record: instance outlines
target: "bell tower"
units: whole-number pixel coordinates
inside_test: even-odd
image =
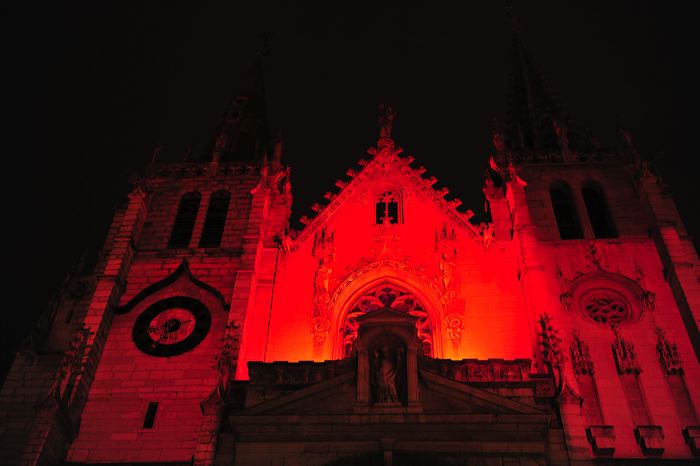
[[[699,260],[666,188],[639,154],[628,131],[621,128],[621,145],[602,146],[591,133],[577,128],[534,65],[525,48],[517,21],[512,20],[511,66],[506,125],[493,125],[494,154],[490,157],[484,189],[497,242],[511,242],[517,252],[517,270],[529,321],[538,323],[530,328],[536,370],[560,380],[559,406],[572,460],[609,456],[658,457],[675,448],[678,456],[689,449],[697,455],[696,412],[688,388],[700,353],[698,327],[700,308],[694,282]],[[676,356],[685,351],[689,366],[686,376],[668,369],[668,344]],[[660,406],[659,395],[675,400],[673,409],[666,411]],[[654,386],[662,388],[652,396]]]
[[[378,142],[302,218],[299,232],[289,229],[291,196],[290,169],[282,163],[283,141],[271,139],[266,116],[263,51],[258,54],[245,81],[235,93],[205,153],[174,163],[153,162],[139,177],[114,218],[94,272],[72,274],[21,350],[0,393],[0,464],[258,465],[319,464],[496,464],[500,465],[691,464],[700,453],[700,364],[698,260],[666,187],[641,158],[626,130],[621,145],[603,146],[574,123],[536,69],[513,20],[509,105],[503,125],[494,125],[484,187],[489,222],[476,224],[473,213],[417,161],[432,154],[409,155],[391,139],[396,114],[388,104],[380,107]]]
[[[14,364],[2,390],[3,438],[0,442],[1,464],[43,464],[108,462],[190,464],[212,457],[215,446],[208,441],[218,427],[224,391],[234,376],[246,314],[266,307],[269,300],[274,263],[280,240],[285,236],[291,204],[290,171],[281,164],[282,142],[271,140],[267,123],[263,75],[265,51],[260,52],[227,108],[212,144],[203,155],[174,163],[154,163],[138,178],[125,204],[117,211],[93,276],[72,276],[53,307],[49,308]]]

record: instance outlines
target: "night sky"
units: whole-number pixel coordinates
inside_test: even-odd
[[[10,262],[4,265],[12,304],[2,310],[2,368],[83,250],[96,250],[104,239],[114,208],[126,199],[129,175],[146,167],[156,144],[163,144],[162,161],[179,161],[190,144],[196,153],[203,151],[258,48],[260,33],[273,33],[266,78],[270,128],[284,136],[284,161],[292,166],[295,219],[304,214],[377,140],[376,106],[389,101],[397,111],[393,135],[398,144],[443,185],[475,212],[483,209],[482,185],[485,163],[492,152],[490,130],[492,118],[504,119],[511,29],[502,2],[425,2],[423,7],[345,2],[346,8],[331,2],[233,2],[214,6],[198,2],[83,2],[32,3],[20,11],[5,11],[4,35],[5,119],[3,143],[6,189],[4,206],[11,213],[3,222]],[[671,187],[691,236],[699,237],[697,164],[698,50],[694,45],[696,20],[682,2],[598,1],[575,2],[532,1],[514,3],[527,49],[576,124],[593,129],[603,144],[620,145],[618,123],[629,129],[640,152]]]

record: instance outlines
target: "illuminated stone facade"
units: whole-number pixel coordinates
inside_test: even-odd
[[[656,460],[692,464],[700,449],[700,368],[698,259],[665,186],[648,170],[631,145],[610,151],[580,144],[554,111],[524,120],[515,101],[506,128],[494,132],[495,155],[489,160],[484,190],[491,222],[474,225],[468,211],[391,140],[393,110],[382,108],[379,141],[324,198],[298,232],[289,228],[291,202],[290,168],[283,165],[280,142],[265,150],[268,133],[240,122],[263,121],[258,87],[253,86],[245,99],[234,100],[208,160],[153,166],[138,180],[125,205],[117,211],[95,273],[73,277],[38,324],[28,345],[18,355],[1,393],[2,464],[355,464],[412,464],[565,465]],[[535,76],[516,46],[517,69],[532,83]]]

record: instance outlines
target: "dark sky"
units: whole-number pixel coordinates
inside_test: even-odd
[[[490,151],[490,125],[494,115],[503,121],[510,32],[502,2],[426,2],[420,7],[374,2],[366,8],[355,2],[268,2],[226,2],[216,6],[199,2],[56,2],[29,5],[3,14],[5,95],[4,148],[6,191],[4,206],[10,209],[3,231],[9,233],[6,293],[13,295],[12,305],[2,311],[2,353],[15,348],[83,250],[100,246],[115,206],[126,198],[128,176],[147,165],[155,144],[163,144],[163,160],[179,160],[190,143],[196,151],[204,148],[259,45],[258,33],[273,32],[266,79],[270,125],[285,138],[284,160],[292,166],[296,218],[307,211],[377,139],[376,107],[379,102],[391,102],[398,112],[393,138],[474,211],[482,210],[483,170]],[[608,1],[575,2],[549,1],[514,2],[528,50],[575,122],[594,129],[603,143],[618,144],[617,123],[629,128],[641,153],[670,184],[691,235],[699,236],[697,164],[698,50],[694,43],[696,19],[682,2]]]

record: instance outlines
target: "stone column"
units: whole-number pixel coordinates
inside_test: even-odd
[[[418,379],[417,372],[417,347],[409,346],[407,350],[407,358],[406,362],[407,376],[407,390],[408,406],[417,405],[419,401]]]
[[[370,401],[369,394],[370,390],[369,383],[369,370],[368,353],[366,349],[363,349],[358,352],[357,387],[357,405],[368,405]]]

